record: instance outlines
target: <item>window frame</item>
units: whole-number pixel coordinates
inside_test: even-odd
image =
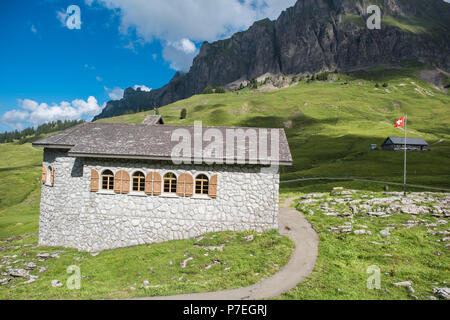
[[[104,169],[106,170],[103,170],[100,176],[101,182],[101,188],[99,188],[99,190],[108,192],[110,191],[114,191],[114,180],[115,174],[112,170],[108,169]],[[104,178],[107,178],[107,188],[104,188]],[[106,175],[106,171],[107,173],[109,171],[111,174]]]
[[[196,174],[194,181],[194,194],[196,195],[209,196],[209,187],[210,179],[207,174],[201,173],[197,175]],[[197,185],[199,181],[200,183],[200,188],[201,192],[197,192]],[[206,180],[206,186],[204,183]],[[206,192],[205,190],[206,187]]]
[[[167,172],[163,175],[162,180],[162,193],[167,194],[172,194],[176,195],[177,193],[177,185],[178,179],[177,175],[173,172]],[[166,191],[166,180],[168,181],[169,185],[169,191]],[[168,175],[172,175],[172,177],[165,177]],[[175,181],[174,185],[173,182],[173,181]]]
[[[142,171],[138,170],[134,172],[133,172],[131,176],[131,181],[132,183],[131,188],[131,192],[139,193],[143,193],[145,192],[146,174]],[[139,180],[138,181],[137,183],[138,189],[139,190],[135,190],[135,179]],[[140,176],[135,176],[138,175]]]

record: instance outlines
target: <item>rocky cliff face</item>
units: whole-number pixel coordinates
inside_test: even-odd
[[[188,74],[177,73],[169,83],[161,88],[150,92],[136,91],[130,88],[125,91],[124,98],[119,101],[110,101],[101,114],[94,119],[109,117],[131,111],[147,110],[174,102],[202,92],[207,85],[215,86],[228,84],[237,80],[251,79],[267,73],[278,74],[309,74],[324,71],[338,71],[342,72],[369,67],[380,64],[394,64],[407,59],[418,59],[439,67],[450,72],[450,5],[441,0],[298,0],[294,6],[284,11],[276,21],[266,19],[256,22],[246,31],[234,34],[231,38],[212,43],[204,42]],[[381,30],[369,30],[366,25],[367,18],[366,9],[371,3],[378,4],[382,11],[382,21]]]

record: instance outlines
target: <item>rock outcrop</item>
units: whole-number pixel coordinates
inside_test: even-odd
[[[380,0],[376,2],[381,6],[382,22],[380,30],[369,30],[366,25],[368,0],[298,0],[294,6],[282,12],[276,21],[265,19],[254,23],[247,31],[236,33],[230,38],[212,43],[204,42],[188,73],[184,74],[177,72],[171,81],[161,88],[149,92],[137,91],[128,87],[122,100],[109,102],[101,114],[93,119],[109,117],[125,113],[153,109],[202,92],[206,86],[223,86],[238,80],[245,81],[267,73],[288,75],[309,74],[325,71],[335,71],[344,72],[382,64],[395,65],[404,60],[412,59],[426,62],[449,72],[450,69],[450,5],[441,0]]]

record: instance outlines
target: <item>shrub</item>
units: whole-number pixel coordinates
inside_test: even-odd
[[[215,93],[226,93],[225,89],[223,89],[225,88],[221,86],[217,86],[215,90]]]
[[[252,89],[257,89],[258,87],[258,83],[256,79],[254,78],[252,79],[251,79],[248,85],[249,88]]]
[[[210,94],[214,93],[212,88],[209,84],[203,91],[202,93],[205,94]]]
[[[187,113],[187,112],[186,108],[183,108],[180,113],[180,119],[186,119]]]

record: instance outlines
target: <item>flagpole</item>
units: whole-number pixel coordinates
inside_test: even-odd
[[[406,190],[406,154],[407,150],[406,139],[407,121],[407,117],[405,114],[405,118],[404,123],[405,124],[404,129],[405,133],[404,144],[404,196],[406,196],[407,195]]]

